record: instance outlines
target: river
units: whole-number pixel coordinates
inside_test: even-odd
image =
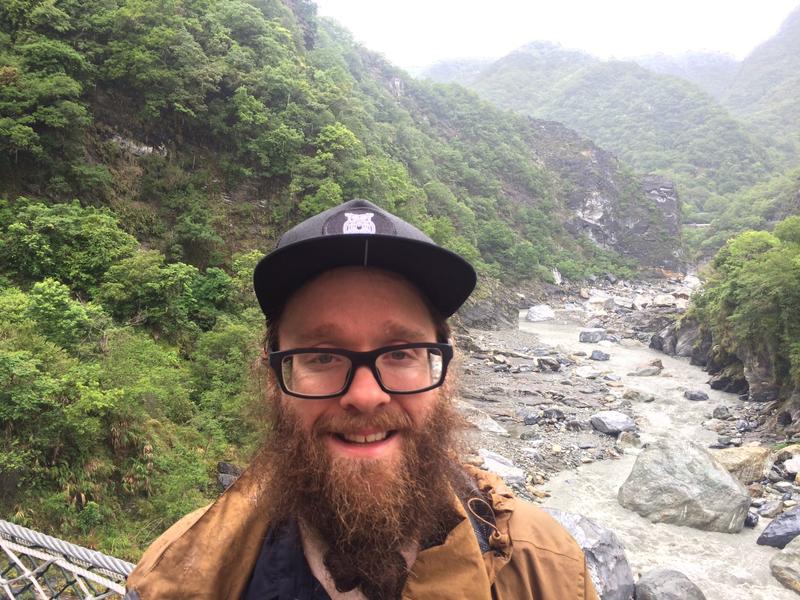
[[[556,475],[543,487],[551,494],[544,505],[588,516],[616,533],[626,550],[627,557],[635,576],[657,568],[673,568],[686,574],[704,593],[708,600],[797,600],[797,595],[777,582],[770,573],[769,562],[777,549],[757,545],[755,540],[768,522],[762,518],[755,529],[746,528],[737,534],[709,532],[663,523],[651,523],[637,514],[622,507],[617,500],[617,490],[626,479],[635,461],[635,455],[625,455],[621,459],[594,462]],[[715,441],[717,435],[701,426],[718,404],[732,406],[741,402],[736,395],[711,390],[706,383],[707,374],[684,359],[666,356],[637,342],[626,342],[601,349],[611,355],[609,362],[597,363],[599,369],[620,376],[626,388],[656,395],[655,402],[634,404],[643,443],[662,438],[700,442],[705,446]],[[520,329],[536,334],[541,341],[572,353],[581,350],[588,353],[598,346],[578,342],[579,324],[561,321],[530,323],[520,319]],[[627,373],[657,358],[665,366],[660,377],[630,377]],[[710,395],[709,402],[691,402],[682,397],[688,388],[702,389]]]

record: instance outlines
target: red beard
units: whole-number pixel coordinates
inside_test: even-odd
[[[409,570],[400,551],[416,544],[423,548],[441,543],[460,518],[454,508],[455,494],[462,495],[468,483],[457,459],[463,420],[447,398],[441,397],[423,425],[416,427],[406,413],[396,405],[376,415],[341,415],[320,418],[308,434],[290,408],[292,400],[287,400],[288,407],[277,400],[273,404],[273,433],[266,442],[259,458],[269,475],[268,491],[273,524],[296,518],[315,530],[328,546],[325,563],[340,592],[359,588],[370,600],[392,600],[400,597]],[[368,428],[385,431],[397,431],[402,437],[400,455],[388,465],[386,460],[331,457],[324,438],[332,432],[359,431]]]

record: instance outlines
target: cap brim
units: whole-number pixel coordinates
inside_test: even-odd
[[[475,270],[468,262],[456,254],[430,243],[393,236],[348,234],[326,236],[299,242],[276,249],[259,262],[254,271],[254,289],[262,310],[268,319],[274,318],[291,295],[305,283],[322,272],[342,266],[364,266],[384,269],[401,274],[420,289],[431,303],[446,318],[457,311],[473,290],[477,280]]]

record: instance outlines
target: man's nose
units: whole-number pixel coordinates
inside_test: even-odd
[[[378,407],[391,401],[391,396],[382,389],[376,380],[374,375],[369,367],[363,365],[356,368],[351,385],[345,394],[343,394],[339,401],[342,408],[351,408],[364,413],[370,413],[377,409]]]

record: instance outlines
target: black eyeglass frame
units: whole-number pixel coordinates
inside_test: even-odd
[[[439,387],[445,382],[448,366],[454,355],[452,345],[444,343],[419,342],[387,346],[368,351],[353,351],[345,349],[320,347],[312,348],[299,348],[280,351],[273,351],[268,353],[269,364],[275,374],[282,391],[291,396],[304,399],[331,399],[345,394],[351,385],[358,367],[363,366],[368,366],[381,389],[388,394],[399,395],[408,395],[422,393]],[[333,394],[323,395],[308,395],[290,391],[284,381],[281,363],[285,357],[300,354],[310,354],[313,353],[325,353],[338,355],[346,357],[352,362],[341,390]],[[376,363],[379,356],[387,352],[405,349],[436,349],[442,352],[442,369],[440,378],[437,383],[421,389],[410,391],[399,391],[388,389],[382,381]]]

